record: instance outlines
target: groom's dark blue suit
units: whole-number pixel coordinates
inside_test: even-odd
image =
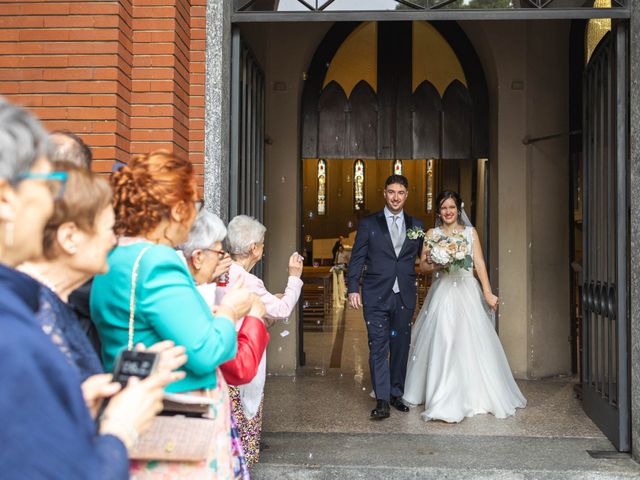
[[[362,299],[369,340],[370,355],[369,360],[372,380],[377,400],[389,400],[390,396],[399,397],[403,395],[410,340],[410,324],[416,304],[416,283],[415,262],[422,246],[422,239],[412,240],[406,237],[398,256],[394,248],[384,211],[365,217],[360,221],[349,264],[348,279],[348,293],[358,293],[362,284]],[[404,220],[406,232],[413,227],[424,228],[422,221],[404,213]],[[398,281],[399,293],[393,293],[393,288],[396,277]]]

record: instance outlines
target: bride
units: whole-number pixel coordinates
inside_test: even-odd
[[[516,408],[525,408],[526,401],[515,382],[493,323],[493,313],[498,307],[498,297],[492,293],[478,235],[463,212],[461,198],[456,192],[443,191],[436,200],[439,211],[435,229],[428,230],[426,238],[435,233],[448,236],[458,233],[463,235],[470,248],[471,257],[480,282],[474,278],[473,268],[446,273],[445,266],[435,264],[426,241],[421,257],[420,265],[423,272],[433,272],[434,281],[413,327],[403,399],[413,405],[425,404],[425,410],[421,415],[424,420],[438,420],[453,423],[478,414],[491,413],[500,419],[515,414]]]

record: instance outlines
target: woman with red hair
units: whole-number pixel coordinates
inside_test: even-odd
[[[184,367],[186,377],[166,388],[170,392],[188,392],[208,397],[211,403],[210,414],[218,425],[217,433],[211,440],[209,456],[205,461],[193,464],[177,463],[136,463],[132,465],[132,478],[202,478],[233,479],[242,474],[241,458],[232,451],[229,401],[226,384],[216,367],[236,356],[237,338],[234,323],[249,311],[252,301],[249,292],[243,288],[236,289],[212,312],[198,291],[184,260],[174,248],[186,241],[195,218],[203,203],[198,200],[193,168],[189,162],[165,151],[158,151],[134,157],[129,164],[113,174],[112,185],[114,190],[115,230],[119,236],[118,245],[109,257],[110,271],[95,278],[91,298],[91,313],[101,338],[103,360],[107,369],[112,369],[118,353],[129,345],[141,343],[148,346],[163,340],[170,340],[185,347],[188,359]],[[133,334],[128,331],[132,284],[135,284],[135,313]]]

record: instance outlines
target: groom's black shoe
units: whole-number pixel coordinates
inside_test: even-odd
[[[371,418],[374,419],[379,420],[387,418],[390,416],[390,409],[389,402],[385,400],[377,400],[377,404],[375,409],[371,413]]]
[[[392,396],[391,397],[389,404],[394,407],[401,412],[409,412],[410,408],[401,401],[400,397],[396,397]]]

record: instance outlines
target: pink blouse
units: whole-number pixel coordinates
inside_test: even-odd
[[[240,278],[244,278],[244,287],[260,297],[266,308],[266,317],[272,319],[282,319],[290,316],[300,296],[303,284],[300,278],[290,275],[281,299],[267,291],[262,280],[245,270],[238,264],[232,263],[229,273],[228,287],[218,288],[216,294],[224,295],[224,290],[238,282]],[[240,398],[243,411],[246,418],[251,419],[257,414],[263,396],[264,386],[266,379],[266,352],[264,352],[256,375],[249,383],[239,386]],[[243,322],[238,322],[235,327],[239,329]]]
[[[250,291],[257,294],[264,303],[266,310],[266,316],[273,319],[279,319],[286,318],[290,316],[299,298],[302,289],[303,283],[301,279],[295,276],[289,276],[283,296],[279,298],[268,291],[264,285],[263,281],[256,276],[247,271],[237,263],[232,263],[229,272],[229,276],[228,287],[234,285],[240,277],[244,279],[244,287]]]

